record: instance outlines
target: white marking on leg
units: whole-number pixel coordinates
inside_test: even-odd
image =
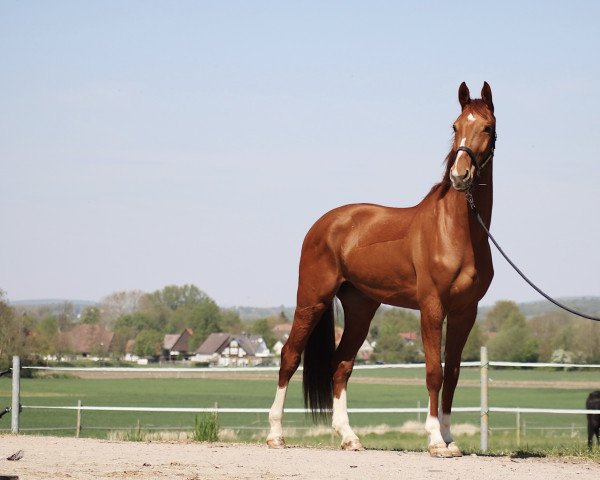
[[[282,424],[284,406],[287,390],[287,386],[283,387],[278,387],[276,393],[274,402],[270,410],[269,417],[269,421],[271,428],[267,439],[275,439],[283,437]]]
[[[341,394],[339,399],[334,396],[333,403],[332,428],[342,437],[342,444],[354,440],[358,440],[358,438],[349,425],[349,420],[347,410],[347,399],[346,390],[342,390]]]
[[[429,436],[429,445],[433,445],[443,443],[445,443],[440,430],[440,423],[438,417],[435,417],[428,414],[427,419],[425,424],[425,428]]]
[[[451,414],[445,414],[440,411],[439,415],[440,423],[440,429],[443,440],[448,444],[452,442],[453,440],[450,430],[451,430]]]
[[[438,417],[435,417],[430,414],[428,414],[425,424],[425,428],[429,435],[429,445],[433,445],[441,443],[445,443],[443,438],[440,430],[441,426]]]
[[[467,118],[468,121],[470,122],[475,120],[477,118],[471,113],[470,112]]]

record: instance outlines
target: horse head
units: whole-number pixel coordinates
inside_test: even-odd
[[[453,187],[459,191],[467,191],[471,189],[475,180],[482,172],[487,163],[492,159],[494,151],[496,134],[496,120],[494,114],[491,89],[488,83],[484,82],[481,94],[481,99],[471,99],[468,86],[464,82],[459,86],[458,97],[462,109],[461,113],[453,124],[454,135],[453,150],[456,154],[449,170],[449,176]]]

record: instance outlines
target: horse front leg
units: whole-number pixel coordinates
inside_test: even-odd
[[[442,400],[442,407],[440,415],[441,429],[442,436],[453,456],[458,457],[463,456],[457,444],[453,440],[451,433],[451,411],[454,394],[458,382],[460,371],[460,365],[462,352],[474,323],[477,312],[477,305],[473,305],[463,311],[457,312],[452,312],[448,313],[445,352],[445,361]]]
[[[442,387],[443,377],[441,362],[441,349],[442,329],[445,313],[441,303],[438,298],[431,298],[421,304],[421,331],[425,355],[426,371],[426,383],[429,395],[429,410],[425,425],[426,430],[429,436],[428,451],[432,457],[449,458],[453,456],[442,435],[440,421],[438,416],[439,410],[439,393]]]

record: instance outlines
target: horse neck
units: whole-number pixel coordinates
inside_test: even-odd
[[[482,241],[487,241],[487,236],[477,221],[467,202],[465,193],[457,191],[451,187],[440,200],[444,207],[438,210],[442,216],[441,220],[446,224],[446,230],[458,232],[462,231],[466,236],[470,237],[473,243],[478,243]],[[490,163],[485,169],[477,180],[472,193],[475,204],[484,222],[489,230],[491,221],[493,198],[492,167]]]
[[[492,214],[493,198],[493,161],[491,161],[482,172],[480,176],[476,181],[476,185],[473,192],[473,197],[477,208],[483,221],[488,229],[490,228]],[[477,223],[473,215],[471,215],[473,221]]]

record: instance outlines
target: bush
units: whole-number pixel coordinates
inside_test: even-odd
[[[193,440],[199,442],[214,442],[218,441],[218,436],[220,427],[219,422],[218,413],[214,412],[203,415],[200,421],[196,415],[195,419],[195,426],[192,437]]]

